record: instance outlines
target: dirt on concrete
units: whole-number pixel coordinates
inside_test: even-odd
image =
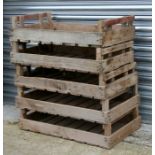
[[[67,140],[60,138],[45,135],[22,130],[19,129],[17,124],[15,123],[4,123],[4,155],[151,155],[151,147],[143,145],[139,145],[125,142],[122,142],[115,146],[113,149],[109,150],[104,149],[97,147],[84,144],[73,141]]]

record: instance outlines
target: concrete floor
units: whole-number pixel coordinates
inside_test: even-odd
[[[26,131],[22,130],[19,129],[17,124],[18,120],[19,114],[18,110],[13,106],[4,106],[4,155],[151,155],[151,127],[152,126],[143,124],[141,128],[122,142],[115,146],[113,149],[109,150],[104,149],[97,147],[79,143],[72,141],[59,138],[40,134]]]

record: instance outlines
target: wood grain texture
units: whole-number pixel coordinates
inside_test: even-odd
[[[113,82],[108,85],[105,91],[106,93],[106,98],[112,98],[118,94],[120,94],[118,93],[128,88],[129,87],[130,87],[136,84],[137,82],[137,73],[133,73],[129,75],[119,79]]]
[[[138,106],[139,96],[137,95],[121,103],[115,107],[107,111],[106,109],[98,110],[94,109],[84,108],[76,106],[64,104],[60,104],[50,101],[45,101],[34,99],[23,97],[17,96],[16,99],[16,104],[18,108],[23,109],[27,109],[36,111],[41,112],[52,114],[59,115],[67,117],[71,117],[73,118],[86,120],[92,122],[97,122],[102,124],[106,124],[111,123],[115,121],[132,110],[133,109]],[[74,101],[75,103],[77,102],[75,101]]]
[[[63,69],[74,71],[78,71],[94,73],[107,72],[111,71],[120,67],[126,64],[134,62],[134,60],[133,51],[128,51],[130,52],[119,54],[121,55],[114,56],[114,57],[103,60],[92,60],[76,58],[71,58],[55,56],[51,56],[35,54],[20,53],[16,53],[12,52],[11,60],[13,63],[25,65],[30,65],[40,67],[50,68]]]
[[[81,46],[87,46],[91,45],[95,46],[99,46],[101,45],[102,33],[94,32],[73,32],[59,31],[55,31],[47,29],[39,29],[33,30],[35,29],[18,28],[20,29],[15,29],[12,33],[11,41],[15,41],[19,40],[23,42],[28,42],[26,41],[35,42],[49,43],[60,44],[66,43],[71,44],[78,44]]]
[[[77,96],[81,95],[87,97],[93,97],[97,99],[100,99],[105,97],[104,86],[100,86],[89,84],[82,83],[78,82],[74,82],[62,80],[58,80],[45,78],[33,77],[27,77],[21,76],[16,79],[16,85],[18,86],[22,86],[30,88],[34,88],[38,89],[51,91],[54,92],[58,91],[58,92],[66,94],[69,93],[73,95],[77,95]]]
[[[133,109],[138,106],[139,102],[139,96],[137,95],[131,98],[126,101],[125,101],[117,106],[111,109],[109,112],[105,113],[106,114],[104,115],[109,117],[109,119],[107,123],[116,121],[119,117],[121,117],[129,112]]]
[[[130,41],[134,39],[134,33],[135,31],[133,26],[125,27],[119,26],[115,28],[114,28],[111,30],[107,30],[107,31],[103,33],[103,47],[111,46],[115,44],[118,44],[122,42]]]
[[[129,63],[133,63],[134,62],[134,58],[133,51],[128,51],[130,52],[120,54],[120,55],[115,56],[111,58],[109,58],[105,60],[107,62],[102,64],[103,70],[105,72],[111,71],[115,69],[119,68],[119,67]],[[107,64],[106,65],[106,66],[103,65]]]
[[[78,58],[71,58],[55,56],[51,56],[35,54],[17,53],[16,53],[12,55],[11,60],[14,63],[26,65],[30,65],[40,67],[52,68],[63,69],[76,71],[80,71],[94,73],[99,73],[101,66],[101,61],[91,60],[82,59]]]
[[[34,88],[38,89],[51,91],[55,92],[57,91],[65,94],[70,93],[70,94],[79,96],[80,95],[97,99],[105,99],[114,97],[122,91],[126,89],[131,86],[135,85],[137,82],[137,74],[135,73],[133,73],[121,78],[111,83],[106,86],[101,86],[90,84],[83,83],[70,81],[61,80],[51,79],[40,77],[27,77],[21,76],[17,77],[16,81],[16,85],[22,87]]]
[[[117,69],[113,70],[112,71],[107,73],[107,74],[104,75],[106,80],[108,80],[117,76],[121,74],[129,71],[133,69],[135,69],[136,63],[134,62],[129,64],[128,64],[121,67]]]
[[[112,147],[121,141],[129,135],[140,127],[141,123],[141,118],[139,115],[138,117],[134,119],[134,120],[130,122],[126,125],[121,128],[117,131],[112,134],[109,138],[109,147]]]
[[[67,23],[53,22],[53,28],[51,29],[58,30],[66,31],[79,32],[98,32],[98,30],[97,25],[85,24],[71,23]]]
[[[105,136],[101,134],[98,134],[90,132],[84,131],[77,129],[70,128],[57,125],[50,124],[36,121],[32,120],[25,119],[21,118],[19,124],[21,129],[28,130],[35,132],[43,133],[44,134],[51,135],[68,139],[74,140],[79,142],[86,143],[93,145],[99,146],[101,147],[110,149],[111,148],[126,137],[130,134],[136,130],[140,127],[140,123],[141,119],[142,118],[138,117],[133,120],[129,122],[129,123],[122,127],[111,135],[112,136]]]
[[[103,135],[101,135],[93,133],[80,130],[76,129],[69,128],[55,125],[51,124],[44,123],[30,120],[24,119],[20,119],[20,128],[25,130],[29,130],[35,132],[39,132],[45,134],[52,135],[68,139],[72,139],[78,141],[78,142],[82,142],[107,148],[108,147],[107,143],[108,143]]]
[[[64,106],[64,104],[59,104],[52,102],[43,101],[31,99],[26,98],[17,96],[16,99],[17,107],[21,109],[25,109],[24,108],[37,111],[39,112],[43,112],[51,114],[57,114],[62,116],[75,118],[79,119],[83,119],[92,122],[104,123],[105,121],[105,119],[102,114],[102,111],[101,111],[85,108],[75,106],[67,105],[67,102]],[[83,104],[85,104],[84,102]]]
[[[114,52],[126,49],[127,48],[132,48],[133,46],[133,41],[128,41],[130,42],[125,42],[115,45],[113,45],[109,47],[102,48],[102,55],[108,54]]]

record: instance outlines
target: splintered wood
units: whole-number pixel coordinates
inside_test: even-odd
[[[16,98],[16,105],[21,111],[20,120],[19,124],[21,129],[52,135],[98,146],[106,148],[111,148],[140,127],[141,118],[138,111],[139,97],[137,86],[138,82],[137,74],[135,70],[136,63],[134,62],[133,43],[134,35],[133,16],[124,17],[116,19],[102,20],[93,25],[86,24],[64,23],[53,21],[50,13],[40,13],[21,16],[16,16],[12,18],[12,35],[10,39],[12,47],[11,54],[11,62],[16,65],[16,76],[15,83],[17,87],[18,94]],[[38,21],[38,23],[28,24],[30,20]]]

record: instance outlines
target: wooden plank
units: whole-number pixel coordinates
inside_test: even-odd
[[[100,61],[92,60],[83,59],[77,58],[71,58],[55,56],[40,55],[36,54],[17,53],[16,53],[12,55],[11,60],[14,64],[15,63],[26,65],[31,65],[39,67],[53,68],[71,70],[81,71],[85,72],[98,73],[100,70]]]
[[[106,136],[110,136],[112,132],[112,124],[110,123],[106,124],[105,123],[104,130],[104,135]]]
[[[106,65],[106,61],[103,61],[102,60],[102,53],[101,55],[102,49],[100,48],[96,48],[96,60],[98,61],[102,61],[102,64],[103,67],[104,62]],[[102,72],[102,69],[99,73],[99,86],[105,85],[104,74],[104,72]]]
[[[122,27],[123,26],[118,26],[114,28],[103,33],[103,47],[111,46],[115,44],[120,44],[118,43],[129,41],[134,39],[134,30],[135,32],[134,26]]]
[[[124,42],[120,44],[109,46],[111,47],[102,48],[102,55],[108,54],[114,52],[122,50],[128,48],[133,47],[133,41],[128,41],[130,42]]]
[[[67,94],[68,93],[72,94],[73,95],[81,95],[87,97],[93,97],[97,99],[100,99],[105,97],[104,91],[105,87],[103,86],[97,86],[95,85],[82,83],[78,82],[74,82],[62,80],[58,80],[45,78],[33,77],[27,77],[21,76],[16,79],[16,85],[18,86],[22,86],[30,88],[34,88],[38,89],[51,91],[54,92],[58,91],[58,92]]]
[[[16,101],[18,108],[24,109],[24,108],[40,112],[43,112],[51,114],[57,114],[62,116],[75,118],[78,119],[83,119],[92,122],[104,123],[105,122],[104,119],[102,112],[97,110],[90,109],[73,106],[65,104],[59,104],[57,103],[44,101],[31,99],[26,98],[17,96],[16,99]],[[76,102],[75,100],[74,102]]]
[[[137,74],[135,73],[133,73],[129,75],[119,79],[109,84],[108,85],[106,89],[105,86],[100,86],[89,84],[82,83],[78,82],[74,82],[62,80],[58,80],[45,78],[37,77],[27,77],[21,76],[16,79],[16,82],[17,86],[22,86],[30,88],[34,88],[44,90],[52,91],[56,92],[57,91],[61,93],[65,93],[65,94],[69,93],[73,95],[81,95],[87,97],[93,97],[97,99],[101,99],[110,98],[114,97],[115,95],[131,86],[136,84],[137,82]]]
[[[108,147],[108,143],[105,138],[105,136],[94,133],[89,132],[76,129],[69,128],[51,124],[40,122],[35,121],[31,120],[24,119],[20,119],[20,124],[19,124],[21,129],[28,130],[35,132],[43,133],[44,134],[51,135],[68,139],[75,140],[75,141],[87,143],[92,145],[96,145],[98,146],[107,148]]]
[[[108,80],[117,76],[130,70],[135,68],[136,64],[136,62],[134,62],[129,64],[128,64],[117,69],[107,73],[107,74],[104,75],[106,80]]]
[[[120,55],[115,56],[111,58],[105,60],[106,62],[106,66],[104,61],[103,60],[104,64],[102,65],[104,72],[106,72],[119,68],[119,67],[124,65],[130,63],[134,62],[134,58],[133,51],[128,51],[130,52],[120,54]]]
[[[67,31],[80,32],[98,32],[97,25],[84,24],[72,23],[65,23],[57,22],[53,22],[53,26],[52,29],[57,30]]]
[[[82,46],[89,46],[87,45],[99,46],[101,45],[102,33],[94,32],[71,32],[59,31],[55,31],[47,29],[38,29],[32,30],[34,29],[30,29],[18,28],[20,29],[15,29],[12,33],[11,41],[15,41],[19,40],[23,42],[31,41],[32,42],[52,43],[57,44],[61,44],[65,43],[70,44],[78,44]]]
[[[126,114],[134,108],[138,106],[139,102],[139,95],[137,95],[120,104],[110,110],[109,112],[103,114],[109,118],[108,122],[113,122],[119,118],[121,115],[121,117]]]
[[[135,85],[137,82],[137,77],[138,79],[137,74],[138,73],[131,73],[133,74],[129,74],[129,75],[119,79],[113,82],[108,85],[105,91],[106,93],[106,98],[111,98],[115,96],[117,95],[115,94],[120,94],[118,93],[126,89],[131,86]]]
[[[101,64],[102,62],[102,67],[105,73],[106,72],[116,69],[123,65],[134,61],[134,58],[133,53],[131,50],[130,52],[124,53],[116,56],[112,58],[107,59],[103,61],[99,60],[89,60],[77,58],[70,58],[55,56],[40,55],[34,54],[18,53],[12,54],[11,60],[13,63],[17,63],[25,65],[32,65],[40,67],[52,68],[58,68],[58,69],[62,68],[68,70],[75,70],[80,71],[93,73],[97,73],[101,72]]]
[[[139,116],[132,121],[127,124],[115,132],[109,137],[108,138],[109,144],[109,148],[113,147],[113,146],[121,141],[129,135],[140,127],[141,123],[141,117]]]
[[[18,64],[16,66],[16,77],[18,77],[24,74],[24,71],[22,66]],[[14,54],[19,52],[19,45],[17,42],[11,42],[12,47],[13,51],[12,53],[11,51],[10,57],[13,53],[14,51]],[[17,87],[17,93],[19,96],[23,96],[24,92],[24,88],[22,87]],[[26,110],[25,109],[21,109],[23,110],[20,110],[20,117],[24,118],[26,114]],[[12,27],[15,28],[16,26],[16,18],[13,18],[13,20]],[[23,49],[26,47],[22,46],[20,48]]]
[[[97,25],[84,24],[66,23],[52,22],[51,24],[53,25],[50,25],[50,23],[36,24],[24,25],[23,28],[31,28],[40,29],[38,28],[46,29],[63,31],[72,32],[98,32],[97,27]]]

